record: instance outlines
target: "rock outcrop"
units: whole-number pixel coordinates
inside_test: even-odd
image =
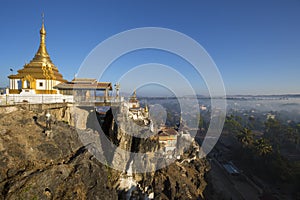
[[[136,133],[139,134],[152,134],[148,132],[150,128],[144,128],[141,126],[132,125],[133,122],[128,119],[124,113],[114,113],[114,116],[118,116],[118,122],[114,124],[108,123],[108,127],[113,127],[113,133],[111,132],[112,128],[105,134],[109,137],[113,134],[112,141],[119,147],[129,152],[136,152],[140,153],[155,152],[154,157],[151,158],[153,162],[145,162],[145,161],[122,155],[114,154],[114,160],[118,165],[125,161],[127,162],[127,173],[125,172],[120,174],[120,179],[116,181],[116,188],[121,199],[127,199],[130,197],[134,199],[154,198],[157,199],[203,199],[203,193],[206,186],[205,174],[209,169],[209,163],[204,159],[198,159],[198,153],[200,152],[200,148],[198,144],[194,142],[190,142],[191,138],[186,135],[178,137],[178,153],[180,153],[179,159],[173,158],[171,164],[158,170],[148,170],[160,168],[157,166],[161,164],[159,160],[160,156],[158,156],[159,142],[151,137],[141,138],[131,136]],[[111,120],[113,122],[112,112],[108,112],[106,118],[107,121]],[[149,172],[140,173],[139,168]],[[108,130],[106,126],[103,130]]]
[[[205,173],[209,167],[205,159],[198,159],[196,155],[200,148],[194,143],[181,157],[167,167],[151,172],[137,173],[133,170],[129,173],[115,170],[97,160],[90,152],[90,144],[83,144],[79,134],[90,134],[96,137],[100,134],[93,128],[93,124],[98,122],[99,118],[89,121],[90,116],[95,115],[90,108],[75,108],[65,107],[50,110],[52,117],[52,130],[46,130],[45,123],[45,111],[29,111],[21,107],[7,108],[0,115],[0,199],[128,199],[132,198],[141,199],[203,199],[202,193],[206,185],[204,177]],[[130,152],[147,152],[156,151],[159,147],[158,141],[134,137],[126,132],[127,128],[126,116],[118,115],[123,121],[117,125],[111,112],[103,118],[102,126],[106,137],[113,143],[124,150]],[[114,152],[110,152],[113,160],[125,160],[127,170],[142,163],[134,163],[132,158],[124,155],[118,155]],[[79,113],[77,117],[72,116],[72,112]],[[147,163],[144,167],[155,168]],[[76,129],[73,125],[78,126],[81,130]]]
[[[110,177],[109,170],[97,160],[85,149],[78,137],[76,130],[64,122],[57,121],[52,126],[52,131],[47,131],[48,136],[45,133],[45,121],[43,113],[34,113],[20,108],[11,112],[1,115],[0,122],[0,199],[117,199],[117,193],[110,185]]]

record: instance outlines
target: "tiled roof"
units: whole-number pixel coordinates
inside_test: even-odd
[[[57,89],[61,89],[60,90],[64,89],[66,90],[81,89],[100,90],[104,90],[107,88],[110,90],[112,90],[112,84],[109,82],[97,82],[96,79],[83,79],[77,80],[79,79],[74,79],[70,82],[60,83],[53,88]]]
[[[177,131],[173,128],[167,127],[162,127],[160,131],[158,133],[159,136],[166,136],[177,135]]]
[[[75,78],[70,82],[74,83],[78,84],[76,83],[87,84],[93,84],[97,83],[97,80],[93,78]]]

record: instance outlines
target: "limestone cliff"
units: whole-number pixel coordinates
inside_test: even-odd
[[[135,159],[131,157],[124,157],[124,155],[114,155],[114,162],[127,161],[127,171],[131,171],[128,173],[121,173],[120,178],[116,181],[115,186],[121,199],[125,199],[130,197],[136,199],[150,198],[154,197],[156,199],[203,199],[203,192],[206,186],[205,174],[209,169],[209,163],[204,159],[199,159],[198,155],[200,148],[194,141],[189,145],[185,145],[188,143],[186,135],[178,138],[178,150],[180,153],[180,158],[172,160],[175,161],[166,167],[155,171],[140,173],[136,173],[135,169],[140,168],[145,169],[154,169],[161,163],[153,158],[154,162],[146,163],[141,160]],[[132,136],[134,132],[140,134],[152,134],[148,132],[148,128],[143,128],[143,126],[137,126],[133,125],[131,119],[128,119],[124,113],[115,113],[108,111],[105,122],[110,121],[113,123],[104,124],[103,129],[109,131],[105,134],[109,137],[113,136],[112,141],[121,148],[127,151],[143,153],[148,152],[157,152],[160,146],[159,145],[158,140],[151,139],[152,137],[141,138]],[[118,117],[117,124],[113,119],[113,115]],[[104,126],[114,127],[112,131]],[[134,167],[130,170],[128,170],[129,167]]]
[[[79,133],[99,135],[98,131],[93,129],[93,123],[99,123],[99,115],[97,121],[88,119],[95,114],[91,108],[64,107],[50,110],[52,116],[52,132],[45,131],[45,111],[39,110],[30,111],[21,107],[1,107],[0,112],[0,199],[127,199],[131,198],[142,199],[150,198],[159,199],[201,199],[206,183],[204,177],[205,173],[209,166],[205,160],[198,159],[196,155],[199,148],[195,143],[177,160],[167,167],[153,172],[143,173],[128,173],[117,171],[100,162],[88,150],[90,144],[83,144],[79,137]],[[158,142],[154,140],[137,138],[127,133],[128,127],[124,127],[128,122],[122,113],[115,115],[108,111],[101,124],[106,136],[117,146],[127,151],[134,152],[143,152],[156,151],[159,147]],[[112,152],[114,163],[126,159],[126,168],[137,165],[141,163],[134,163],[130,157],[125,157]],[[116,123],[113,116],[117,116],[122,123]],[[148,164],[142,167],[154,167]],[[81,130],[75,130],[74,125]]]

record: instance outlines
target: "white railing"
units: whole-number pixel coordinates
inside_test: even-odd
[[[0,104],[3,105],[10,105],[24,103],[34,104],[43,103],[62,103],[67,102],[72,103],[73,101],[73,96],[70,96],[58,94],[44,94],[26,95],[14,94],[11,94],[7,95],[0,95]]]
[[[106,97],[102,96],[98,96],[95,98],[88,98],[84,96],[75,96],[71,95],[53,94],[44,94],[26,95],[14,94],[11,94],[7,95],[0,95],[0,105],[11,105],[23,103],[31,104],[48,103],[70,103],[81,102],[86,103],[84,102],[91,103],[103,102],[108,103],[115,103],[122,102],[124,101],[124,97],[111,97],[113,96]]]

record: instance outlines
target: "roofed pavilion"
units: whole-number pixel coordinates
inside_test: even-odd
[[[109,101],[109,91],[112,91],[112,86],[111,82],[99,82],[95,79],[91,78],[74,78],[71,82],[67,82],[61,83],[55,86],[54,88],[59,90],[59,93],[65,95],[74,95],[75,99],[75,101],[98,101],[102,102]],[[102,94],[99,94],[100,91],[102,91]]]

